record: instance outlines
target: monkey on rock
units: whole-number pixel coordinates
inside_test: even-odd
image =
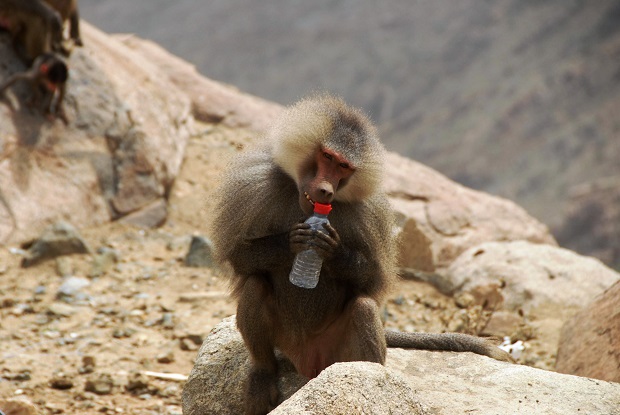
[[[509,355],[485,339],[457,333],[432,334],[385,331],[380,316],[380,308],[397,276],[393,214],[386,195],[381,189],[385,151],[372,124],[362,112],[347,105],[341,99],[325,94],[305,99],[287,109],[268,134],[268,141],[264,147],[241,155],[226,174],[217,198],[217,206],[211,232],[218,261],[229,264],[234,297],[238,300],[237,325],[251,356],[252,366],[246,385],[245,414],[266,414],[278,403],[276,348],[289,358],[299,373],[312,378],[334,362],[365,361],[385,364],[387,346],[434,350],[469,351],[506,361],[512,360]],[[311,247],[324,259],[318,285],[313,289],[300,288],[290,283],[288,278],[296,253]],[[326,233],[312,231],[303,221],[312,214],[314,202],[333,205]]]

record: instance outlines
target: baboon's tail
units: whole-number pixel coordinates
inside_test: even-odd
[[[392,330],[385,330],[385,336],[388,347],[408,348],[426,350],[437,351],[472,352],[477,354],[484,355],[502,361],[515,362],[510,354],[499,348],[494,344],[492,340],[465,334],[457,333],[443,333],[439,334],[425,333],[415,333],[403,332]]]

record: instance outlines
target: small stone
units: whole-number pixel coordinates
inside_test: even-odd
[[[164,224],[167,218],[168,210],[167,201],[163,198],[161,198],[136,211],[134,211],[119,219],[119,222],[143,228],[156,228]],[[112,202],[117,210],[121,211],[125,210],[119,204],[123,204],[122,197],[115,197]]]
[[[120,255],[118,251],[114,249],[106,247],[102,247],[98,249],[98,250],[92,261],[91,270],[89,274],[89,277],[93,278],[102,276],[106,273],[119,261]]]
[[[193,351],[198,350],[198,347],[194,342],[187,338],[184,338],[180,339],[180,346],[181,350],[186,351]]]
[[[401,306],[402,305],[405,303],[405,299],[403,295],[399,295],[399,296],[393,299],[392,302],[397,305]]]
[[[132,328],[118,328],[113,331],[113,334],[112,334],[114,338],[128,338],[132,336],[132,335],[136,333],[136,330]]]
[[[57,292],[57,298],[73,297],[79,294],[82,289],[90,285],[90,281],[88,279],[80,277],[67,277],[64,281],[59,288]]]
[[[174,362],[174,354],[171,349],[168,351],[157,355],[156,359],[158,363],[168,364]]]
[[[142,374],[138,372],[133,372],[135,373],[131,373],[128,379],[128,382],[125,388],[127,391],[135,395],[149,394],[149,379]]]
[[[203,336],[199,334],[191,334],[191,333],[184,336],[198,346],[202,345],[202,344],[204,340]]]
[[[82,357],[82,367],[79,368],[78,371],[80,374],[84,374],[93,373],[96,365],[95,357],[93,356],[87,355]]]
[[[184,264],[189,267],[211,267],[215,264],[212,255],[212,242],[208,238],[201,236],[193,236],[190,245],[189,251],[184,260]]]
[[[475,303],[475,299],[473,295],[467,292],[463,292],[455,297],[455,302],[458,307],[463,308],[467,308],[471,306]]]
[[[172,313],[168,313],[168,312],[163,314],[161,323],[163,328],[169,329],[173,329],[175,326],[174,318],[174,314]]]
[[[72,275],[73,275],[74,270],[73,269],[73,265],[71,261],[68,257],[57,257],[56,260],[56,272],[59,276],[64,277],[68,277]]]
[[[68,317],[72,315],[76,312],[75,308],[67,304],[59,303],[56,302],[51,304],[48,308],[48,314],[61,317]]]
[[[71,224],[61,221],[52,225],[45,230],[40,238],[29,244],[28,251],[21,264],[22,267],[29,267],[49,259],[55,258],[59,256],[80,253],[87,253],[90,251],[86,243]]]
[[[50,380],[50,386],[55,389],[62,390],[64,390],[71,389],[74,385],[72,380],[68,378],[63,374],[59,374],[54,377]]]
[[[90,377],[86,382],[85,387],[85,391],[94,393],[100,395],[106,395],[111,393],[113,389],[114,384],[112,379],[109,374],[98,374]]]

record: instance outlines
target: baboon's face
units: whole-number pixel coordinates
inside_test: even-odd
[[[301,209],[308,215],[312,214],[314,203],[331,204],[338,190],[345,186],[350,177],[354,174],[354,169],[349,161],[342,155],[332,150],[325,148],[319,148],[309,160],[302,168],[300,176],[299,191],[299,201]]]

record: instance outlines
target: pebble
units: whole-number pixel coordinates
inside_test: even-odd
[[[85,384],[85,391],[94,393],[100,395],[106,395],[111,393],[113,389],[114,384],[112,379],[109,374],[95,374],[88,378]]]
[[[455,298],[455,302],[458,307],[463,308],[467,308],[473,305],[475,301],[475,299],[473,295],[467,292],[465,292],[458,294]]]
[[[113,331],[113,334],[112,334],[114,338],[128,338],[132,336],[132,335],[136,333],[136,330],[132,328],[118,328]]]
[[[173,329],[175,326],[174,317],[174,313],[171,313],[167,312],[163,314],[161,322],[163,328],[169,329]]]
[[[79,368],[78,371],[81,374],[86,374],[93,373],[96,365],[96,361],[94,356],[87,355],[82,357],[82,367]]]
[[[149,383],[149,379],[144,375],[138,372],[134,372],[129,375],[127,385],[125,386],[125,390],[135,395],[141,395],[148,394],[151,392]]]
[[[180,341],[180,349],[184,351],[194,351],[198,350],[198,347],[194,342],[187,338],[181,338]]]
[[[73,265],[69,257],[57,257],[56,260],[56,272],[59,276],[63,277],[67,277],[72,276],[74,272]]]
[[[157,355],[156,359],[158,363],[168,364],[174,362],[175,358],[174,359],[174,354],[172,350],[171,350],[164,352]]]
[[[71,224],[63,221],[59,221],[46,229],[39,238],[32,243],[22,261],[21,266],[25,268],[35,265],[43,261],[65,255],[80,253],[87,253],[90,251],[86,243]]]
[[[55,376],[50,380],[50,386],[55,389],[62,390],[64,390],[71,389],[74,385],[72,380],[68,378],[63,374],[59,374]]]
[[[48,307],[48,314],[63,317],[67,317],[72,315],[77,311],[73,306],[66,304],[55,302]]]
[[[63,282],[59,288],[56,295],[60,299],[65,299],[75,297],[79,297],[82,289],[89,286],[90,282],[88,279],[80,277],[66,277]]]
[[[107,273],[113,266],[119,262],[120,254],[116,249],[106,247],[102,247],[97,250],[97,254],[94,256],[92,263],[91,270],[88,276],[92,278],[99,277]]]
[[[184,264],[189,267],[214,267],[214,262],[212,254],[212,242],[208,238],[201,236],[193,236],[191,241],[189,250],[184,260]]]

